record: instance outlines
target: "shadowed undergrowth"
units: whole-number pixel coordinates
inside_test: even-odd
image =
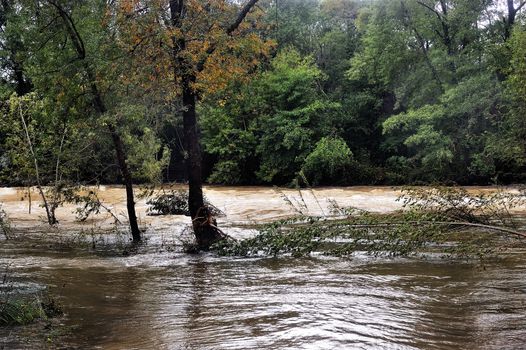
[[[0,326],[5,326],[26,325],[38,320],[45,320],[62,315],[62,309],[50,295],[39,293],[20,294],[20,291],[9,277],[8,269],[6,267],[0,282]]]

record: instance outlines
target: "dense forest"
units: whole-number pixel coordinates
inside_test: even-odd
[[[0,104],[2,112],[0,135],[2,183],[12,185],[64,183],[99,183],[185,181],[188,177],[189,146],[183,124],[185,88],[195,100],[196,132],[203,154],[203,178],[210,183],[227,184],[329,185],[452,182],[463,184],[483,184],[521,182],[525,178],[526,34],[521,15],[525,2],[509,0],[407,0],[399,1],[309,0],[251,1],[244,18],[235,18],[243,4],[226,1],[189,1],[179,24],[170,15],[169,1],[41,1],[3,0],[0,11]],[[128,180],[121,178],[123,166]]]

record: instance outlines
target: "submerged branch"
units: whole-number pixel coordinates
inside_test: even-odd
[[[354,228],[358,229],[363,228],[371,228],[380,227],[385,228],[402,225],[413,225],[417,226],[422,225],[433,225],[474,227],[511,234],[522,238],[526,238],[526,232],[522,232],[506,227],[468,222],[442,221],[423,220],[415,221],[393,222],[363,223],[353,223],[346,219],[342,219],[338,220],[330,220],[324,221],[324,223],[337,224],[350,228]],[[291,223],[284,226],[285,227],[295,227],[293,228],[306,227],[313,224],[308,223]]]
[[[294,256],[304,256],[316,251],[331,255],[349,255],[357,251],[364,251],[374,255],[407,256],[438,250],[445,254],[460,257],[483,257],[496,252],[503,247],[503,242],[482,231],[489,231],[503,233],[522,240],[526,237],[526,232],[517,229],[518,225],[511,213],[511,208],[524,205],[526,201],[524,191],[514,194],[499,192],[474,196],[459,188],[406,188],[400,198],[404,204],[404,210],[387,214],[375,214],[355,208],[340,208],[333,200],[334,212],[342,215],[320,217],[302,216],[269,224],[258,228],[259,233],[252,237],[238,242],[222,242],[214,247],[221,255],[275,255],[290,254]],[[466,235],[458,235],[459,228],[463,228],[461,232],[471,233]],[[289,198],[285,198],[285,203],[293,203]]]

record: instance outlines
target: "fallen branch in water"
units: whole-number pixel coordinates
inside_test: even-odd
[[[494,231],[498,231],[515,235],[524,238],[526,238],[526,233],[515,230],[509,228],[489,225],[483,224],[474,223],[466,222],[432,222],[430,223],[442,225],[464,226],[468,226],[482,228]]]
[[[362,228],[385,227],[404,225],[408,224],[413,225],[439,225],[464,226],[482,228],[493,231],[497,231],[507,233],[521,237],[526,239],[526,233],[505,227],[483,224],[467,222],[439,221],[416,221],[394,222],[363,223],[350,223],[345,219],[341,219],[339,220],[332,220],[322,221],[323,223],[338,224],[342,224],[347,227],[352,228]],[[284,227],[293,227],[295,228],[306,227],[313,224],[311,223],[299,222],[301,223],[292,223],[284,225]]]
[[[517,217],[512,215],[510,209],[526,204],[526,195],[522,190],[517,194],[501,192],[473,195],[462,189],[456,188],[419,188],[406,190],[400,199],[404,201],[404,210],[386,214],[375,214],[356,208],[341,208],[333,200],[334,212],[345,215],[316,217],[304,216],[283,220],[260,226],[251,226],[260,232],[254,236],[237,242],[221,242],[214,248],[222,255],[275,255],[290,254],[294,256],[304,256],[316,251],[338,256],[349,255],[356,251],[365,251],[373,255],[405,256],[428,252],[430,248],[440,249],[442,253],[458,257],[484,257],[503,250],[502,241],[493,239],[494,235],[488,235],[486,231],[499,232],[522,239],[526,238],[526,232],[516,229],[521,226],[516,222]],[[459,230],[454,228],[464,228],[461,232],[470,232],[466,235],[458,235]]]

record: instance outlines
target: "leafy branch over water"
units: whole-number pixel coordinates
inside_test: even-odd
[[[354,208],[341,208],[332,200],[332,211],[336,216],[315,217],[311,216],[301,216],[272,223],[261,228],[258,234],[251,238],[240,241],[223,241],[214,247],[220,254],[248,256],[259,255],[276,255],[289,254],[293,256],[304,256],[314,252],[322,252],[327,255],[346,256],[360,250],[375,255],[406,256],[429,252],[437,252],[456,257],[476,256],[481,257],[491,254],[511,243],[510,238],[526,239],[526,232],[522,230],[511,210],[526,203],[525,190],[514,193],[502,192],[471,194],[462,188],[450,187],[440,187],[424,188],[408,187],[402,189],[402,194],[398,200],[403,202],[403,210],[388,214],[377,214]]]

